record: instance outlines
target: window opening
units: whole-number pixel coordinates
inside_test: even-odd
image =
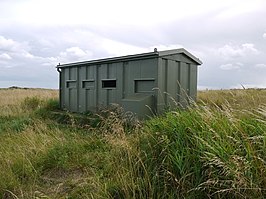
[[[116,80],[102,80],[102,88],[116,88]]]

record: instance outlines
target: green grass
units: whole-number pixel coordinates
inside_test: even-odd
[[[48,90],[34,91],[29,90],[20,91],[10,90],[0,90],[5,95],[0,95],[0,131],[0,197],[6,198],[131,198],[266,198],[266,105],[265,90],[242,90],[200,91],[199,96],[199,102],[185,111],[177,109],[141,123],[133,118],[125,118],[122,111],[118,108],[104,111],[97,115],[89,113],[83,115],[60,111],[57,98]],[[10,101],[10,105],[4,98],[12,99],[12,94],[20,92],[20,97],[16,102]]]
[[[239,198],[243,197],[254,198],[264,198],[266,193],[264,188],[265,180],[265,166],[266,144],[265,146],[266,127],[265,123],[258,121],[263,120],[262,116],[250,116],[250,118],[240,119],[228,114],[227,112],[210,112],[207,110],[200,108],[191,110],[184,112],[168,112],[165,117],[156,118],[148,122],[147,138],[144,147],[149,146],[149,148],[144,150],[146,154],[148,153],[147,166],[154,174],[158,173],[157,178],[154,182],[164,182],[161,186],[167,189],[166,193],[169,193],[178,198],[193,198],[197,197],[206,198],[212,196],[219,198]],[[153,157],[161,157],[157,158],[157,162],[153,165]]]

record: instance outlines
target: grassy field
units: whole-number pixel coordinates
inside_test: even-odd
[[[35,89],[0,89],[0,197],[5,198],[136,198],[235,198],[266,198],[266,90],[251,89],[239,90],[200,91],[198,102],[185,111],[177,109],[141,123],[133,118],[126,118],[120,109],[114,109],[97,114],[78,115],[58,111],[58,94],[57,90]]]

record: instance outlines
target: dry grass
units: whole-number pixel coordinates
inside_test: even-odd
[[[209,90],[199,91],[198,94],[198,101],[206,105],[211,107],[216,106],[216,107],[229,106],[233,108],[233,109],[242,110],[252,110],[257,109],[262,106],[266,104],[266,89],[234,89],[230,90]]]
[[[49,99],[58,99],[58,90],[46,89],[0,89],[0,110],[1,114],[0,116],[19,116],[23,115],[25,111],[28,112],[27,110],[23,109],[20,105],[25,102],[25,99],[35,99],[38,101],[45,101]]]
[[[37,97],[41,99],[58,98],[58,90],[46,89],[0,89],[0,106],[15,105],[20,104],[25,98],[30,97]]]

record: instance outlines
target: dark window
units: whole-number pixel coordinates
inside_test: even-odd
[[[116,80],[102,80],[102,88],[116,88]]]

